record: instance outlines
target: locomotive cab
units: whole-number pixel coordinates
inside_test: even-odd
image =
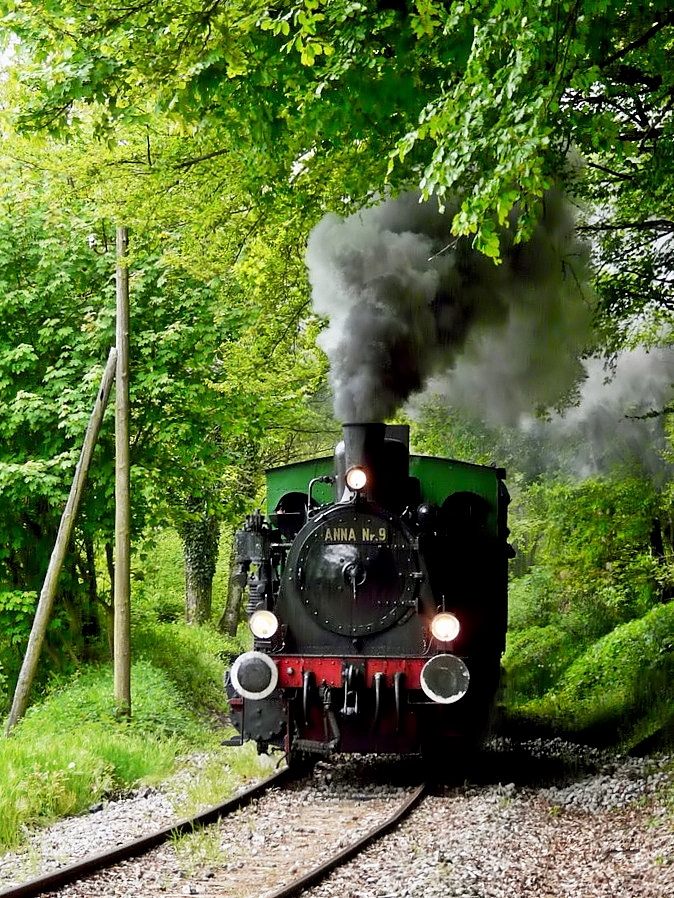
[[[502,470],[448,460],[409,455],[408,428],[378,424],[346,424],[332,460],[318,459],[268,472],[269,501],[274,510],[267,521],[258,513],[236,535],[238,568],[248,580],[248,615],[254,638],[253,650],[236,659],[227,682],[233,721],[243,739],[255,739],[262,751],[271,743],[284,747],[290,755],[347,752],[417,753],[428,741],[451,744],[456,738],[478,734],[484,728],[497,686],[506,625],[507,528],[506,519],[507,494]]]

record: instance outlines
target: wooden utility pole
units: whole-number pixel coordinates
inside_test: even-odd
[[[118,714],[129,716],[131,712],[130,661],[130,457],[129,424],[129,288],[127,260],[128,233],[126,228],[118,227],[116,237],[117,264],[116,269],[116,339],[117,355],[115,423],[116,464],[115,485],[115,561],[114,584],[114,697]]]
[[[19,676],[6,729],[7,735],[23,716],[27,707],[29,694],[37,668],[56,594],[58,579],[69,545],[75,518],[81,497],[90,463],[100,430],[115,374],[117,359],[117,350],[113,348],[110,353],[87,429],[68,498],[60,523],[59,528],[40,596],[26,652]]]

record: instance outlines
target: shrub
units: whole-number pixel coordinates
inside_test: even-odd
[[[572,635],[555,625],[541,626],[533,626],[521,631],[513,631],[508,634],[506,651],[503,661],[506,672],[506,694],[507,702],[510,707],[516,707],[534,699],[542,697],[555,684],[562,673],[583,648],[575,641]]]
[[[525,713],[550,720],[562,728],[595,736],[604,741],[618,741],[629,747],[670,726],[674,715],[674,602],[656,607],[643,617],[620,626],[591,646],[566,669],[556,686],[543,697],[523,706]]]
[[[511,631],[521,630],[535,626],[543,627],[560,616],[560,606],[563,601],[560,591],[560,584],[553,572],[542,566],[537,566],[523,576],[509,581],[509,627]]]

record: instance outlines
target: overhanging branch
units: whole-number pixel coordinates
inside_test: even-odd
[[[175,164],[174,169],[186,169],[205,161],[207,161],[227,154],[230,149],[222,149],[216,150],[203,155],[191,158]]]
[[[625,57],[634,50],[644,46],[660,31],[674,22],[674,13],[670,12],[662,21],[654,23],[649,29],[622,49],[618,51],[611,56],[603,63],[602,67],[606,67]]]
[[[611,224],[605,223],[579,226],[576,230],[586,232],[599,232],[629,230],[647,231],[651,230],[666,233],[674,232],[674,221],[666,219],[652,219],[640,222],[620,222]]]
[[[634,176],[630,174],[627,174],[615,171],[610,168],[600,164],[592,162],[587,162],[588,167],[601,171],[611,176],[617,180],[624,181],[630,181],[634,180]]]
[[[674,413],[674,405],[669,405],[659,410],[651,410],[643,414],[637,415],[625,415],[626,418],[633,420],[644,420],[662,417],[666,415]]]

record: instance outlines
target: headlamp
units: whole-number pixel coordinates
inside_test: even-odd
[[[249,620],[249,626],[254,636],[260,639],[269,639],[276,633],[279,623],[277,618],[270,610],[260,609],[254,612]]]
[[[367,475],[365,470],[361,467],[357,466],[353,466],[346,472],[345,479],[346,484],[351,491],[360,491],[367,485]]]
[[[243,654],[236,659],[230,671],[231,682],[237,692],[245,698],[259,701],[269,696],[276,689],[278,682],[278,669],[270,657],[259,651],[251,651]]]
[[[431,630],[432,634],[438,641],[445,642],[451,642],[457,637],[460,630],[460,623],[457,617],[453,614],[449,612],[441,612],[434,617],[431,623]]]
[[[470,672],[462,659],[450,654],[441,654],[433,657],[428,660],[422,669],[420,679],[422,690],[431,701],[441,704],[451,704],[461,699],[468,690],[470,682]]]

